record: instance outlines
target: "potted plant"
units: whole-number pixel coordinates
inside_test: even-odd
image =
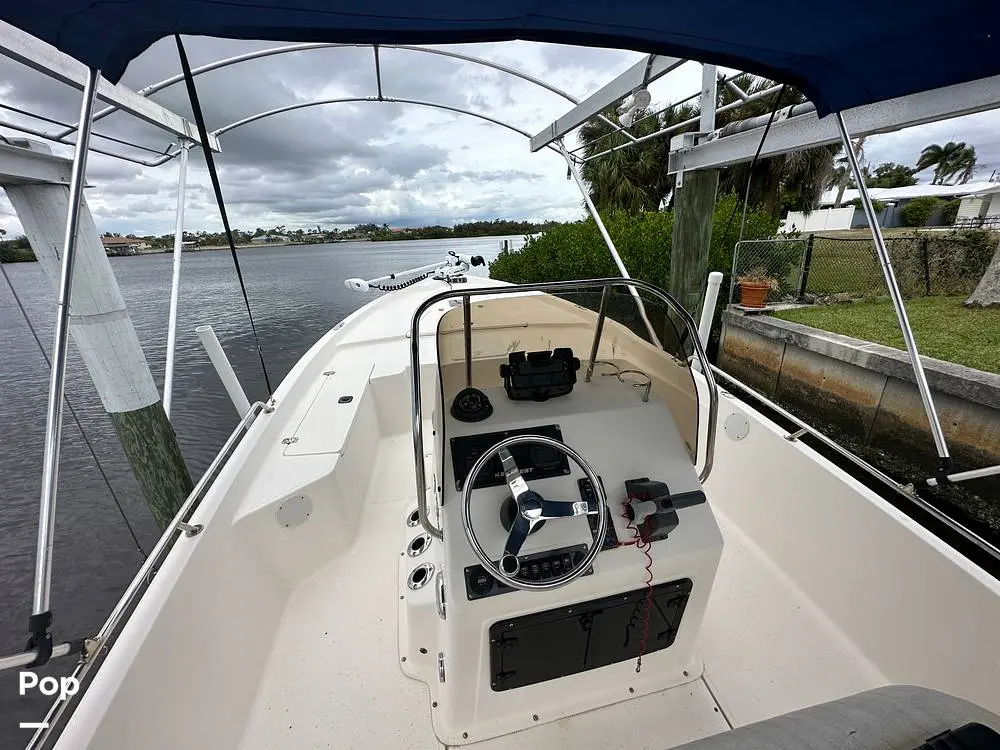
[[[745,307],[756,308],[762,308],[766,306],[767,295],[771,291],[776,291],[780,288],[777,280],[769,275],[764,268],[756,268],[736,279],[740,289],[740,304]]]

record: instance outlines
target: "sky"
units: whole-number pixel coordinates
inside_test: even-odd
[[[401,227],[492,219],[572,220],[584,217],[581,198],[559,154],[546,150],[532,155],[523,135],[466,115],[412,105],[362,102],[310,107],[260,120],[220,136],[223,151],[215,157],[232,227],[332,228],[371,222]],[[265,110],[314,100],[374,96],[376,83],[372,48],[337,47],[268,57],[204,74],[195,79],[210,131]],[[384,95],[440,103],[482,113],[534,134],[572,106],[566,99],[537,85],[488,68],[436,55],[382,48],[380,58]],[[88,166],[87,201],[100,231],[160,235],[174,231],[178,168],[175,160],[159,167],[144,167],[92,152]],[[523,42],[438,47],[487,59],[543,80],[582,99],[642,57],[638,53]],[[1000,111],[930,124],[868,139],[865,152],[871,166],[889,160],[913,165],[924,145],[955,140],[975,145],[979,158],[975,179],[987,179],[1000,165]],[[0,103],[65,121],[76,120],[80,93],[5,58],[0,58]],[[192,150],[186,195],[186,231],[220,231],[222,226],[202,156]],[[180,72],[174,41],[162,40],[132,63],[121,83],[135,90]],[[170,135],[120,112],[97,123],[95,132],[132,140],[161,151],[172,143]],[[193,66],[277,44],[191,37],[184,41]],[[682,99],[700,88],[700,66],[689,62],[651,86],[654,105]],[[192,120],[185,87],[181,83],[152,95],[152,99]],[[22,230],[10,205],[0,193],[0,226],[12,237]],[[147,159],[156,157],[96,138],[93,145]],[[58,129],[7,111],[0,111],[2,119],[49,130]],[[53,152],[70,156],[69,147],[53,146]],[[0,134],[25,137],[1,126]]]

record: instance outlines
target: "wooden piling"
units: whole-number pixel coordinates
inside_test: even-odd
[[[85,198],[81,209],[70,313],[70,332],[106,410],[111,419],[148,506],[161,529],[166,527],[193,488],[192,482],[124,302]],[[60,275],[60,256],[69,200],[69,189],[63,184],[6,184],[5,189],[41,267],[55,289]]]
[[[677,188],[674,200],[674,215],[670,269],[669,292],[696,319],[699,315],[701,301],[705,290],[715,204],[719,178],[719,170],[703,170],[684,173],[683,186]]]

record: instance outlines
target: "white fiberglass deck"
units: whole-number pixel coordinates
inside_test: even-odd
[[[430,725],[431,700],[425,684],[402,675],[396,643],[398,623],[397,570],[410,530],[403,521],[414,505],[409,435],[383,438],[354,545],[301,583],[288,599],[241,745],[242,750],[276,750],[280,748],[393,747],[434,747],[439,745]],[[701,652],[706,664],[704,678],[665,691],[472,746],[488,748],[529,748],[578,747],[584,737],[588,747],[664,748],[729,729],[727,720],[739,725],[883,684],[887,681],[731,522],[723,521],[726,548],[703,631]],[[436,659],[431,650],[423,658]]]
[[[439,692],[437,656],[441,623],[434,607],[434,586],[407,592],[405,574],[417,563],[404,551],[418,529],[406,525],[416,501],[409,409],[408,326],[415,305],[444,286],[428,282],[380,298],[337,327],[300,362],[276,393],[277,408],[260,416],[191,520],[205,527],[197,537],[180,537],[104,662],[57,745],[65,749],[284,748],[433,748],[439,745],[431,685]],[[722,394],[714,472],[703,487],[724,539],[721,560],[694,645],[697,670],[665,690],[649,693],[648,662],[630,694],[631,665],[600,668],[620,677],[620,698],[549,721],[541,704],[538,723],[510,735],[470,726],[469,747],[500,748],[619,747],[661,749],[891,682],[931,687],[1000,712],[1000,585],[880,498],[739,401]],[[436,361],[433,339],[437,318],[451,308],[441,303],[422,327],[425,403],[434,404]],[[446,673],[449,690],[462,690],[488,678],[453,668]],[[465,597],[453,590],[447,596],[451,613],[463,611]],[[433,436],[435,421],[428,407],[424,434]],[[635,589],[645,580],[636,550]],[[441,478],[429,460],[428,487]],[[653,554],[670,556],[669,538]],[[516,593],[522,602],[543,592]]]

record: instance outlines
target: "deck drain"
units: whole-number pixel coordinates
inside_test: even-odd
[[[431,543],[431,538],[428,534],[424,533],[413,538],[407,546],[407,554],[412,557],[417,557],[424,553]]]
[[[407,581],[408,588],[412,590],[418,590],[424,587],[433,578],[434,566],[430,563],[423,563],[412,570],[409,575]]]

